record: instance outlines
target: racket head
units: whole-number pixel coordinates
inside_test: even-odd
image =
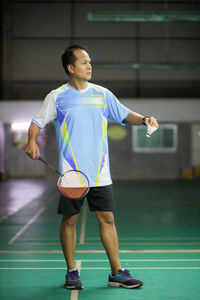
[[[82,172],[78,170],[69,170],[59,177],[57,184],[58,189],[62,195],[68,198],[73,199],[79,199],[84,197],[88,192],[90,188],[89,180],[88,179],[86,175]]]

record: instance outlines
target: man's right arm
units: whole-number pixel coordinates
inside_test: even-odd
[[[36,139],[37,137],[40,133],[40,127],[39,127],[34,123],[32,122],[29,128],[28,133],[28,144],[26,146],[25,151],[27,155],[33,159],[35,159],[35,155],[37,152],[40,156],[40,151],[38,146],[36,142]]]
[[[28,143],[26,146],[25,151],[27,155],[33,159],[35,159],[35,155],[37,152],[39,156],[40,155],[40,151],[36,141],[37,136],[40,134],[40,128],[44,128],[46,125],[48,123],[56,118],[56,102],[54,92],[53,94],[53,91],[46,96],[42,105],[40,109],[36,115],[34,117],[34,121],[36,122],[32,122],[29,128],[28,133]]]

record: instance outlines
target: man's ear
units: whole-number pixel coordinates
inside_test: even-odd
[[[68,64],[67,67],[67,68],[69,72],[69,73],[73,74],[74,72],[74,68],[72,64]]]

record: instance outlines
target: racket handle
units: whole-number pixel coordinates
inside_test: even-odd
[[[40,157],[41,156],[37,153],[35,153],[35,159],[39,159]]]

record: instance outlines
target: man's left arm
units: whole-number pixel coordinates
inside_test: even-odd
[[[125,119],[126,122],[132,125],[150,125],[150,126],[158,128],[158,124],[156,118],[152,117],[147,117],[132,111]]]

